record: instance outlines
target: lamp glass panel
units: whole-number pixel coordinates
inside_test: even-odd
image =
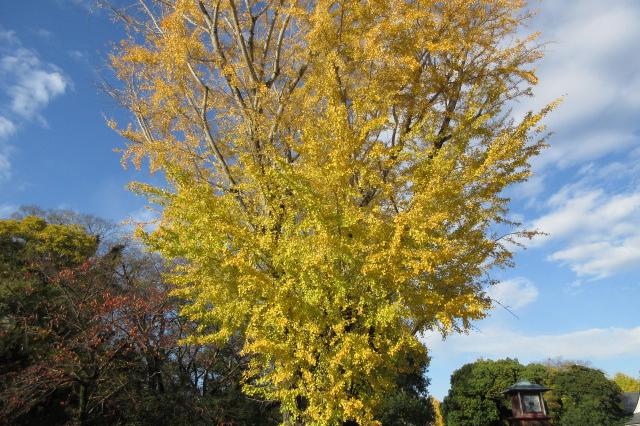
[[[539,395],[522,395],[522,403],[524,412],[533,413],[537,413],[542,412],[541,404]]]

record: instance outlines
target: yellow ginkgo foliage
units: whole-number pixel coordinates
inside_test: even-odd
[[[213,332],[192,337],[202,342],[216,342],[241,335],[250,364],[244,386],[246,392],[281,403],[285,422],[330,425],[350,420],[362,425],[376,424],[373,412],[403,366],[404,353],[425,353],[416,336],[425,330],[460,331],[485,315],[490,303],[483,290],[488,270],[510,263],[509,236],[529,236],[509,219],[503,189],[530,176],[529,160],[544,146],[541,119],[550,108],[512,120],[508,108],[537,82],[532,65],[541,55],[534,36],[518,38],[527,16],[525,0],[150,0],[119,13],[130,32],[110,59],[122,86],[114,93],[135,119],[126,127],[110,124],[129,140],[122,159],[139,167],[146,158],[152,171],[162,171],[168,184],[158,187],[136,183],[132,186],[163,210],[156,230],[142,237],[175,265],[171,274],[178,295],[191,302],[183,313]]]

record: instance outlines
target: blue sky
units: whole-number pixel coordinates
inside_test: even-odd
[[[535,177],[510,191],[513,217],[548,234],[533,241],[526,250],[517,250],[515,268],[495,273],[502,283],[491,289],[492,296],[512,311],[497,307],[467,335],[454,335],[443,341],[438,335],[423,336],[431,351],[431,392],[440,399],[447,393],[450,372],[480,357],[495,359],[511,356],[526,362],[557,358],[586,360],[610,374],[620,371],[637,376],[640,369],[640,41],[640,2],[633,0],[551,0],[530,2],[540,11],[528,30],[543,32],[542,40],[551,41],[539,66],[540,83],[534,98],[515,106],[514,115],[543,105],[564,94],[566,99],[546,122],[553,135],[550,148],[534,161]],[[124,142],[105,125],[105,116],[124,117],[115,104],[98,90],[107,52],[124,35],[103,11],[93,9],[83,0],[0,2],[0,216],[6,216],[22,204],[69,208],[116,220],[147,217],[143,200],[124,189],[129,180],[160,180],[122,167],[114,150]]]

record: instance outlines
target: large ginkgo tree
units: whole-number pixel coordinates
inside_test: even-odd
[[[535,35],[522,37],[522,25],[530,17],[524,0],[150,0],[116,13],[130,31],[109,60],[122,84],[112,92],[132,114],[131,124],[109,123],[128,140],[122,160],[163,173],[166,185],[131,184],[162,210],[157,229],[143,236],[149,245],[176,263],[170,278],[177,286],[176,293],[190,301],[184,313],[210,331],[192,337],[210,343],[240,336],[252,364],[243,386],[247,393],[280,402],[286,423],[336,424],[347,421],[374,425],[374,412],[397,375],[412,367],[412,359],[427,356],[417,336],[427,330],[460,331],[484,316],[491,303],[484,292],[490,270],[511,263],[510,237],[531,235],[509,220],[505,188],[530,176],[529,160],[545,145],[541,120],[550,108],[511,118],[510,108],[536,84],[533,63],[542,56]]]

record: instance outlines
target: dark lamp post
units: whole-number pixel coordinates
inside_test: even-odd
[[[510,397],[512,408],[512,416],[509,420],[511,426],[551,426],[550,419],[547,412],[543,397],[543,393],[551,389],[535,384],[528,381],[524,380],[513,385],[502,393]]]

